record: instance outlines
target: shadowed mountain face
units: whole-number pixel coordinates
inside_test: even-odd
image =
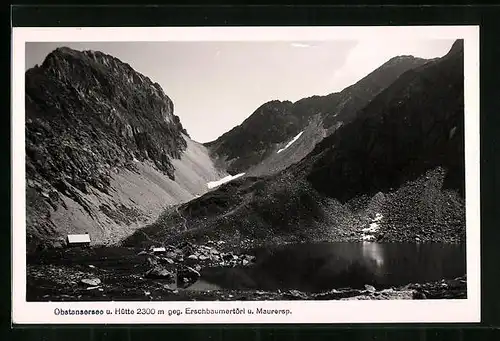
[[[168,204],[186,201],[206,191],[206,182],[216,180],[226,173],[216,171],[204,147],[190,140],[178,117],[174,115],[174,104],[157,83],[134,71],[129,65],[101,52],[87,51],[82,52],[66,48],[59,48],[48,55],[41,66],[36,66],[26,72],[26,159],[28,243],[51,236],[55,238],[67,232],[89,232],[96,240],[106,238],[105,230],[124,230],[137,223],[153,218]],[[178,175],[177,169],[184,163],[193,170],[191,178],[187,179],[185,174]]]
[[[284,160],[276,160],[276,151],[286,145],[288,141],[312,124],[315,130],[326,130],[310,140],[314,139],[313,143],[296,150],[299,156],[295,157],[290,152],[287,159],[298,161],[304,156],[311,151],[315,143],[319,142],[324,136],[334,131],[339,125],[348,123],[356,117],[356,113],[373,99],[377,94],[388,86],[403,73],[408,70],[424,64],[426,60],[409,56],[401,56],[393,58],[358,82],[339,93],[335,93],[325,96],[316,96],[305,98],[294,103],[287,101],[273,101],[266,103],[260,107],[247,119],[243,123],[224,134],[216,140],[205,144],[211,151],[212,155],[218,159],[227,169],[229,173],[234,174],[248,172],[255,166],[259,166],[259,170],[252,173],[256,175],[271,174],[279,170],[284,169],[292,163]],[[263,162],[273,166],[266,170],[259,163]]]
[[[364,236],[363,228],[372,227],[374,217],[379,216],[372,237],[384,241],[463,241],[465,237],[464,166],[463,41],[457,41],[446,56],[428,62],[405,72],[378,94],[349,120],[324,139],[301,161],[271,176],[241,178],[164,214],[161,219],[125,241],[134,245],[146,242],[143,235],[158,241],[180,238],[240,240],[244,236],[270,242],[326,240],[361,240]],[[245,124],[234,130],[244,130]],[[274,105],[295,106],[289,103]]]
[[[444,185],[463,194],[464,188],[464,117],[463,50],[461,42],[457,42],[445,57],[405,73],[358,113],[358,118],[321,142],[303,163],[312,165],[306,177],[314,188],[320,192],[343,201],[349,200],[360,193],[373,194],[377,192],[399,187],[404,183],[419,176],[428,170],[440,166],[448,170]]]

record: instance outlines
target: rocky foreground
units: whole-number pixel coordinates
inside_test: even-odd
[[[467,290],[466,277],[429,283],[412,283],[399,287],[378,289],[366,284],[364,289],[336,288],[326,292],[316,293],[309,293],[296,290],[276,291],[248,290],[221,290],[215,285],[213,289],[205,287],[197,288],[196,283],[200,278],[202,269],[206,267],[232,267],[251,266],[257,261],[254,255],[224,250],[224,242],[220,241],[201,245],[197,245],[185,242],[176,246],[171,245],[147,250],[141,250],[136,248],[108,247],[85,249],[66,249],[50,250],[28,257],[27,274],[27,301],[71,301],[80,300],[95,301],[146,300],[164,301],[180,301],[191,300],[196,301],[255,300],[360,300],[411,299],[451,299],[466,298]]]

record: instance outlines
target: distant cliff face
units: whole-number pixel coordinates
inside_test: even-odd
[[[314,145],[327,135],[332,133],[341,125],[352,121],[356,116],[357,112],[370,102],[373,98],[406,71],[424,64],[426,60],[409,56],[399,56],[390,60],[355,84],[338,93],[333,93],[326,96],[316,96],[302,99],[294,103],[287,101],[272,101],[264,104],[260,107],[247,119],[243,123],[220,137],[215,141],[205,144],[227,169],[229,173],[235,174],[243,172],[261,175],[274,173],[291,165],[292,161],[287,162],[282,155],[276,155],[276,151],[284,146],[300,132],[314,129],[319,130],[317,134],[307,135],[310,141],[302,144],[303,147],[292,152],[288,151],[287,160],[298,161],[313,149]],[[266,170],[262,162],[271,166]],[[256,165],[258,170],[252,170]]]
[[[174,105],[158,84],[133,70],[129,65],[109,55],[92,51],[81,52],[67,48],[58,48],[47,56],[42,65],[26,71],[26,165],[28,212],[28,239],[42,239],[51,235],[57,236],[62,231],[79,231],[86,230],[98,235],[105,229],[124,228],[146,217],[150,218],[168,203],[186,200],[206,190],[202,187],[177,188],[175,163],[190,158],[184,156],[190,143],[198,153],[207,153],[203,146],[196,147],[190,140],[178,117],[174,115]],[[199,173],[203,181],[217,180],[219,175],[209,160]],[[156,194],[152,197],[141,199],[140,193],[146,193],[148,187]],[[138,188],[132,190],[131,184]]]

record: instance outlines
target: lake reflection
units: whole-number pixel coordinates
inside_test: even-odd
[[[414,282],[425,282],[458,277],[465,274],[465,245],[432,243],[427,244],[362,242],[364,243],[323,243],[288,245],[270,249],[257,249],[252,252],[257,258],[257,263],[251,267],[231,268],[210,268],[202,270],[202,278],[193,290],[201,290],[206,286],[211,288],[278,290],[296,289],[303,291],[315,292],[345,287],[362,288],[367,283],[379,288],[402,285]]]

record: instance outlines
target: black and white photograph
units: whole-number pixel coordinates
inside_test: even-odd
[[[120,40],[58,38],[24,42],[23,85],[22,122],[24,179],[24,232],[25,249],[24,298],[27,303],[100,302],[263,302],[259,315],[280,314],[273,302],[417,301],[465,301],[470,298],[470,233],[477,239],[480,221],[468,207],[477,180],[466,168],[467,154],[477,154],[466,137],[476,132],[466,125],[479,119],[475,107],[467,111],[467,96],[477,91],[465,88],[468,40],[460,33],[440,35],[354,35],[319,38],[312,35],[288,35],[286,39],[230,39]]]

